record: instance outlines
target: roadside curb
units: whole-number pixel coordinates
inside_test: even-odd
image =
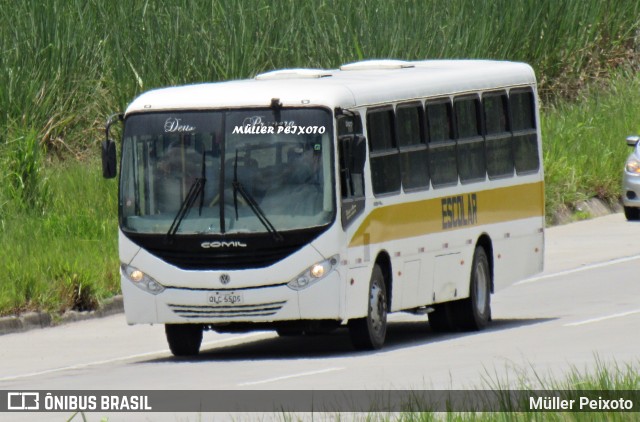
[[[122,295],[118,295],[103,302],[98,310],[92,311],[68,311],[61,315],[55,315],[45,312],[29,312],[21,315],[15,316],[0,317],[0,335],[8,334],[27,331],[34,329],[56,326],[63,324],[108,316],[124,312],[124,308]]]
[[[553,215],[548,223],[551,227],[573,223],[578,221],[587,220],[612,214],[623,212],[623,207],[620,202],[608,203],[598,198],[591,198],[576,204],[575,208],[571,208],[564,206],[560,207]]]

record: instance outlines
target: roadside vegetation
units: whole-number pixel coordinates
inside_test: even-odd
[[[598,198],[611,205],[620,202],[622,171],[626,157],[631,151],[624,139],[630,135],[640,134],[640,76],[624,73],[612,76],[605,86],[598,84],[590,85],[581,92],[579,101],[570,101],[563,99],[558,99],[544,107],[541,112],[545,175],[546,212],[548,221],[552,223],[554,214],[562,209],[575,212],[579,203],[592,198]]]
[[[521,374],[515,383],[492,379],[486,380],[486,385],[479,388],[480,393],[489,391],[487,398],[480,394],[481,399],[473,401],[488,409],[498,409],[492,412],[447,412],[446,414],[430,412],[404,412],[392,420],[406,422],[416,422],[439,421],[458,422],[475,421],[479,422],[508,421],[555,421],[562,422],[577,421],[636,421],[640,384],[640,376],[638,370],[638,363],[621,365],[615,362],[606,362],[596,357],[594,370],[582,370],[573,366],[565,376],[551,375],[547,376],[534,372],[527,375]],[[555,395],[567,400],[575,400],[574,410],[578,410],[581,397],[598,400],[599,396],[605,400],[630,399],[633,405],[633,411],[609,411],[587,410],[579,411],[529,410],[529,397],[542,397]],[[369,420],[391,420],[390,418],[374,418]]]
[[[548,216],[561,207],[573,209],[579,201],[595,196],[614,203],[620,196],[620,173],[627,150],[623,137],[640,131],[637,69],[640,46],[640,3],[634,0],[579,0],[526,2],[454,0],[447,2],[410,0],[405,2],[320,0],[307,2],[254,0],[246,1],[103,2],[96,0],[0,1],[0,230],[0,316],[35,310],[54,311],[94,309],[101,300],[118,293],[116,182],[101,180],[98,157],[105,117],[124,108],[140,92],[162,86],[249,77],[266,70],[284,67],[331,67],[366,58],[490,58],[529,62],[537,72],[542,100],[542,128],[544,138]]]

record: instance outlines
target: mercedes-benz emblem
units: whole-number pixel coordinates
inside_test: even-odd
[[[220,280],[221,284],[226,285],[230,282],[230,276],[227,274],[223,274],[220,276]]]

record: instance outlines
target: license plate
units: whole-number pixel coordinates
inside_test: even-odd
[[[207,301],[208,304],[214,306],[225,306],[241,304],[244,302],[243,294],[240,292],[212,292],[208,294]]]

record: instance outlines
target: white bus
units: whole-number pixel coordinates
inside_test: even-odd
[[[109,137],[111,124],[124,121],[119,176],[119,253],[126,320],[130,324],[164,324],[169,345],[174,355],[198,354],[204,329],[225,332],[272,329],[283,335],[305,335],[346,326],[356,349],[378,349],[385,343],[388,312],[427,313],[432,330],[480,330],[491,320],[490,293],[543,270],[544,190],[536,79],[531,67],[522,63],[472,60],[422,61],[371,60],[348,64],[335,70],[287,69],[260,74],[253,79],[158,89],[139,95],[122,114],[109,119],[103,144],[103,172],[106,177],[116,177],[116,145]]]

